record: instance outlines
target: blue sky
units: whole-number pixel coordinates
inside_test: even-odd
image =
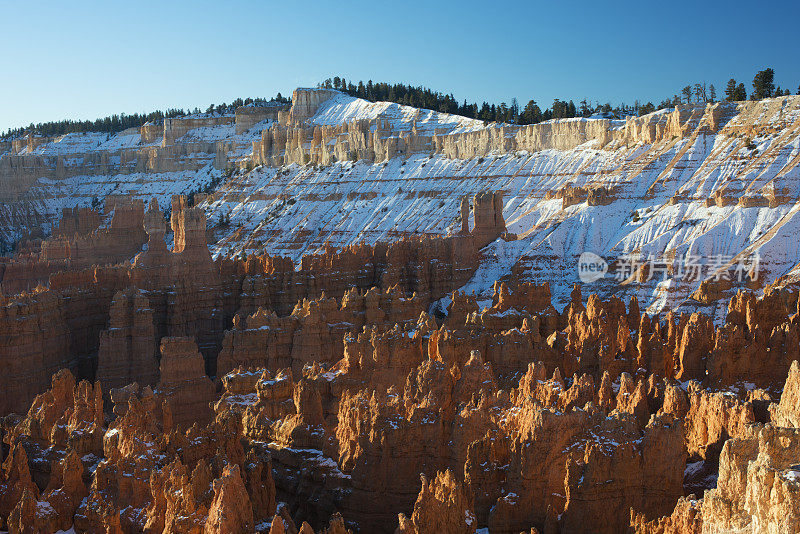
[[[719,93],[732,75],[749,85],[755,71],[770,66],[776,70],[776,83],[796,93],[800,79],[797,22],[800,18],[800,2],[793,0],[766,2],[674,0],[670,2],[535,1],[449,2],[395,1],[280,2],[232,1],[93,2],[80,0],[24,2],[0,0],[0,32],[4,44],[0,53],[0,131],[46,120],[95,118],[121,112],[142,112],[171,107],[190,108],[230,101],[238,97],[288,95],[294,87],[313,85],[328,77],[414,83],[453,93],[459,100],[501,102],[517,97],[521,104],[532,98],[548,107],[555,98],[607,102],[659,101],[698,80],[716,84]]]

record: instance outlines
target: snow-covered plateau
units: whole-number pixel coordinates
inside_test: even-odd
[[[554,121],[528,126],[501,125],[383,102],[372,103],[329,90],[297,89],[291,105],[226,116],[170,119],[154,137],[152,124],[113,135],[93,133],[0,142],[0,235],[11,242],[36,226],[48,231],[65,207],[87,206],[108,195],[127,194],[168,206],[171,195],[193,192],[208,216],[210,249],[215,258],[253,252],[292,257],[295,261],[324,247],[397,240],[416,234],[444,235],[461,230],[461,199],[483,192],[501,192],[507,235],[483,248],[480,268],[464,289],[488,295],[494,282],[510,275],[550,284],[554,303],[565,305],[573,283],[585,283],[584,293],[636,295],[651,313],[677,308],[702,308],[724,318],[727,296],[741,285],[759,288],[800,271],[800,202],[800,97],[782,97],[760,101],[686,106],[625,120],[595,118]],[[581,276],[587,251],[606,264],[599,277]]]

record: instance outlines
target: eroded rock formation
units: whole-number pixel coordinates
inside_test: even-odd
[[[165,337],[161,341],[160,379],[158,389],[171,413],[172,423],[179,427],[189,425],[196,422],[206,423],[212,418],[212,410],[210,404],[214,399],[214,385],[206,375],[202,357],[193,339],[186,337]]]
[[[702,524],[730,528],[758,525],[793,528],[796,491],[795,473],[797,363],[790,368],[780,401],[767,390],[741,387],[740,374],[700,373],[712,361],[725,362],[718,340],[733,328],[777,332],[793,328],[795,318],[784,312],[766,312],[765,299],[750,301],[740,294],[732,302],[729,320],[718,328],[699,315],[661,321],[641,314],[636,301],[583,299],[579,288],[563,312],[552,307],[548,286],[513,282],[497,284],[492,304],[481,309],[473,297],[454,293],[446,317],[429,316],[430,291],[410,297],[397,283],[389,289],[349,290],[340,297],[302,298],[288,316],[277,315],[261,292],[256,300],[238,299],[245,311],[261,298],[258,310],[235,314],[218,362],[222,392],[218,395],[194,337],[158,337],[159,316],[149,297],[160,289],[123,288],[109,298],[109,326],[100,334],[98,376],[110,383],[112,407],[103,408],[103,388],[60,371],[23,419],[10,415],[4,426],[5,452],[0,516],[10,529],[33,523],[41,530],[74,526],[76,530],[262,532],[267,521],[272,529],[389,532],[471,532],[487,526],[491,532],[548,531],[697,531]],[[154,247],[141,255],[124,279],[131,280],[137,269],[207,269],[212,263],[190,214],[176,218],[178,252]],[[786,343],[770,346],[776,361],[792,357],[794,348]],[[388,265],[382,273],[395,281],[406,276]],[[156,339],[160,344],[159,373],[154,372]],[[741,366],[742,353],[727,352],[729,360]],[[701,502],[683,495],[708,490]],[[150,234],[160,239],[159,226],[153,218]],[[226,271],[203,270],[220,281]],[[230,272],[248,269],[249,258]],[[144,377],[157,378],[155,391]],[[682,383],[677,378],[706,374]],[[278,500],[287,505],[275,516]]]
[[[510,276],[494,285],[490,300],[460,292],[476,271],[478,259],[505,231],[501,192],[490,192],[473,199],[474,223],[447,237],[407,239],[306,255],[298,266],[288,259],[257,254],[214,261],[209,251],[205,213],[180,196],[172,201],[172,250],[166,246],[166,221],[155,203],[136,217],[148,244],[131,262],[51,273],[48,286],[3,299],[1,346],[10,364],[5,383],[16,396],[4,401],[3,422],[0,528],[54,530],[74,527],[77,532],[314,532],[470,532],[487,527],[492,533],[545,532],[696,532],[702,529],[792,530],[797,527],[798,372],[797,291],[771,288],[760,298],[744,292],[734,295],[722,322],[701,313],[652,316],[642,312],[637,299],[584,297],[578,285],[561,311],[553,305],[550,286]]]

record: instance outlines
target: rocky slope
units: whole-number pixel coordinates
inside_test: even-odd
[[[187,117],[102,139],[90,135],[14,141],[0,161],[7,209],[29,215],[2,219],[4,235],[28,235],[0,265],[0,418],[0,528],[15,532],[348,532],[796,532],[800,493],[800,320],[793,234],[800,100],[794,97],[666,111],[630,120],[582,119],[519,127],[496,125],[385,103],[367,103],[332,91],[297,90],[291,107],[242,108],[232,117]],[[760,253],[758,277],[717,281],[711,269],[686,282],[674,260],[688,252],[706,260],[722,254],[736,260]],[[587,249],[607,258],[616,270],[629,252],[670,258],[671,264],[629,264],[625,279],[578,283],[577,257]],[[238,169],[207,196],[170,195],[214,181],[232,166]],[[93,196],[103,197],[103,210],[89,207]],[[43,224],[53,235],[35,238]]]
[[[490,259],[468,287],[489,296],[493,281],[518,271],[531,280],[550,282],[556,303],[567,304],[571,285],[578,280],[577,260],[584,251],[598,254],[611,264],[606,278],[592,284],[592,290],[605,297],[617,291],[621,280],[628,297],[634,295],[650,313],[682,306],[688,310],[703,309],[724,319],[724,302],[739,286],[763,287],[793,270],[799,259],[795,239],[800,153],[800,97],[785,97],[752,102],[683,106],[628,120],[568,119],[527,126],[498,125],[387,103],[369,103],[329,90],[297,89],[292,107],[242,108],[233,116],[174,119],[100,140],[95,134],[68,135],[62,138],[17,140],[0,158],[0,174],[5,201],[0,225],[8,240],[34,228],[53,226],[62,210],[113,194],[132,194],[148,202],[154,195],[165,209],[171,194],[214,187],[227,167],[240,169],[201,204],[215,228],[209,240],[215,258],[256,251],[294,258],[332,246],[393,241],[409,235],[457,233],[463,220],[459,208],[463,198],[487,191],[502,193],[502,216],[515,240],[497,242],[484,252]]]
[[[697,335],[698,315],[667,318],[664,324],[639,315],[636,302],[602,301],[593,294],[585,304],[577,287],[571,303],[560,313],[550,304],[548,287],[525,284],[496,286],[492,306],[480,312],[474,298],[454,292],[448,317],[441,324],[422,310],[417,297],[406,299],[387,293],[350,291],[340,300],[323,296],[300,301],[290,316],[268,320],[263,306],[249,316],[245,330],[227,330],[224,339],[250,331],[268,334],[245,344],[227,342],[216,368],[232,368],[219,379],[217,392],[204,372],[203,359],[191,337],[162,337],[159,380],[154,388],[132,384],[104,395],[101,383],[77,382],[67,369],[54,374],[51,389],[36,397],[26,416],[7,415],[3,427],[5,448],[0,493],[0,515],[13,532],[53,531],[74,526],[77,532],[250,532],[331,528],[368,532],[516,532],[533,530],[552,532],[695,532],[737,528],[755,532],[793,532],[798,506],[798,362],[783,352],[785,384],[770,378],[762,389],[734,377],[708,374],[710,355],[698,359],[703,378],[677,382],[675,373],[697,357],[683,341],[719,338],[737,319],[738,298],[731,301],[728,324]],[[750,326],[758,331],[773,316],[773,332],[798,329],[798,317],[765,313]],[[123,350],[116,358],[135,361],[141,356]],[[662,356],[653,367],[645,356],[659,350]],[[153,317],[148,302],[139,301],[147,317]],[[766,313],[766,297],[752,304]],[[142,382],[153,371],[141,368]]]

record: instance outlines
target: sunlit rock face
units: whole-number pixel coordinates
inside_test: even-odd
[[[63,369],[54,376],[50,389],[36,397],[26,416],[6,417],[0,512],[9,529],[32,523],[44,529],[73,525],[82,531],[163,529],[256,532],[266,528],[345,529],[368,532],[473,532],[480,528],[509,533],[524,531],[610,532],[698,532],[703,528],[795,528],[797,363],[791,364],[784,382],[758,387],[732,375],[705,373],[712,353],[718,366],[742,365],[743,354],[714,347],[732,327],[779,332],[792,328],[797,317],[770,309],[771,296],[749,300],[741,293],[729,302],[732,311],[749,301],[747,314],[730,313],[726,322],[716,327],[707,316],[667,317],[665,323],[641,314],[637,303],[591,296],[584,302],[578,286],[561,312],[552,303],[548,286],[510,281],[495,285],[490,306],[480,309],[474,297],[454,291],[441,317],[426,312],[436,294],[404,295],[399,286],[347,291],[340,299],[324,295],[299,301],[289,316],[261,306],[251,315],[235,314],[215,364],[224,375],[212,382],[195,336],[158,336],[154,310],[145,295],[157,294],[155,287],[119,290],[109,300],[109,327],[99,333],[98,374],[93,385]],[[195,239],[186,231],[184,250],[154,252],[165,256],[155,263],[144,261],[149,250],[125,271],[130,285],[137,267],[159,265],[181,274],[188,264],[206,265],[210,258],[181,260]],[[780,343],[769,350],[778,361],[791,356],[793,347]],[[135,381],[104,396],[100,376],[112,383]],[[18,297],[34,299],[65,289],[57,287]],[[690,367],[699,377],[679,381]],[[153,351],[158,338],[158,373]]]
[[[782,275],[793,281],[797,256],[793,242],[798,169],[795,155],[800,105],[798,97],[782,97],[751,102],[682,106],[624,120],[586,118],[557,120],[529,126],[501,125],[383,102],[370,103],[327,89],[297,89],[292,104],[242,108],[228,116],[191,116],[116,134],[71,134],[62,137],[20,139],[8,145],[0,159],[0,169],[42,169],[27,179],[1,181],[14,191],[0,210],[0,232],[8,242],[57,227],[66,207],[87,206],[112,194],[130,194],[149,203],[154,196],[161,210],[169,209],[172,194],[193,192],[209,223],[208,241],[213,257],[226,257],[243,252],[287,256],[298,262],[303,254],[354,244],[389,242],[421,234],[442,235],[472,231],[487,260],[470,288],[488,297],[495,280],[517,274],[537,283],[548,281],[557,304],[567,304],[572,283],[579,281],[577,259],[586,251],[599,255],[610,265],[605,277],[590,287],[604,298],[622,292],[626,300],[634,294],[649,313],[681,307],[686,311],[705,311],[720,321],[728,311],[723,304],[740,288],[762,289]],[[63,236],[73,228],[84,230],[96,223],[87,220],[82,226],[73,222],[53,232]],[[13,282],[13,267],[3,279],[17,291],[37,283]],[[15,158],[42,158],[39,168],[18,164]],[[474,217],[462,204],[464,197],[476,197]],[[108,165],[95,164],[91,155],[108,153]],[[47,158],[65,162],[50,174]],[[621,288],[618,283],[633,276],[636,281]],[[65,254],[63,243],[50,249]]]
[[[88,134],[19,140],[0,147],[0,177],[6,177],[0,234],[25,238],[0,264],[0,418],[0,529],[9,531],[144,532],[493,532],[795,532],[798,528],[800,351],[796,234],[798,97],[681,107],[623,121],[588,118],[524,126],[498,125],[394,104],[365,102],[331,90],[297,89],[289,105],[241,108],[229,116],[189,116],[111,136]],[[592,252],[593,280],[579,276],[582,253]]]

